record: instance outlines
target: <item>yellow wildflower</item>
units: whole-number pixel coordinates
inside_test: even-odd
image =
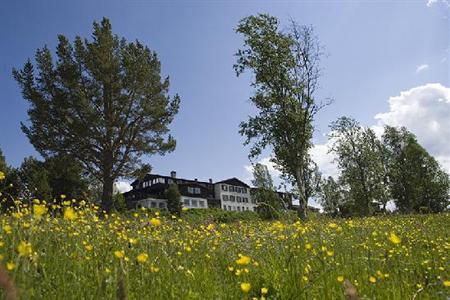
[[[251,258],[247,256],[241,255],[240,254],[240,258],[236,260],[236,263],[239,265],[247,265],[251,262]]]
[[[268,292],[268,288],[264,287],[262,288],[261,289],[261,294],[267,294]]]
[[[16,265],[12,262],[7,262],[6,265],[7,270],[10,271],[14,269],[15,269]]]
[[[374,276],[370,276],[369,278],[369,282],[372,283],[376,283],[377,280],[376,279]]]
[[[123,250],[118,250],[114,252],[115,257],[119,258],[120,259],[124,258],[125,254]]]
[[[145,263],[148,259],[148,254],[144,253],[142,253],[137,256],[137,261],[140,263]]]
[[[339,226],[335,223],[331,223],[327,226],[329,226],[329,228],[334,229],[338,227]]]
[[[0,170],[0,181],[5,179],[5,175],[3,171],[2,173]]]
[[[251,288],[251,284],[246,282],[242,282],[240,286],[242,291],[246,293],[248,293],[249,292]]]
[[[77,214],[73,208],[69,207],[67,207],[64,211],[64,218],[65,220],[69,220],[71,221],[77,219]]]
[[[337,279],[338,282],[342,283],[344,280],[344,276],[338,276]]]
[[[41,204],[42,205],[35,204],[33,207],[33,212],[36,217],[40,217],[46,213],[47,211],[47,207],[45,205]]]
[[[443,283],[444,286],[446,287],[450,287],[450,280],[445,280]]]
[[[391,232],[389,238],[389,239],[392,243],[397,244],[401,243],[401,240],[395,233]]]
[[[155,218],[151,218],[150,220],[150,224],[154,226],[158,226],[162,223],[161,222],[159,219]]]
[[[17,249],[19,256],[27,256],[32,254],[32,249],[31,244],[23,241],[21,241],[18,246]]]
[[[12,232],[12,227],[9,225],[7,224],[3,226],[3,230],[4,230],[6,234],[11,234]]]
[[[89,244],[87,245],[85,245],[85,249],[88,251],[92,251],[93,250],[93,246]]]

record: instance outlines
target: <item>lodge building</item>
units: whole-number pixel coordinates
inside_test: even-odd
[[[165,192],[170,184],[177,184],[181,197],[182,206],[191,209],[216,208],[220,208],[230,211],[255,211],[257,207],[257,201],[251,197],[251,187],[242,181],[236,178],[232,178],[213,183],[212,178],[207,182],[188,179],[177,178],[175,170],[168,176],[153,174],[148,174],[141,180],[137,179],[131,185],[133,189],[124,194],[128,208],[136,208],[140,207],[166,209],[167,207],[167,200],[165,197]]]

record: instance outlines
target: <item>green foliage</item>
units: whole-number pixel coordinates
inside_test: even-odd
[[[334,142],[331,151],[336,155],[338,166],[341,171],[340,181],[344,189],[348,191],[348,200],[346,204],[351,206],[351,210],[355,215],[364,216],[372,215],[380,206],[384,207],[389,199],[389,191],[387,183],[385,159],[384,160],[385,151],[382,144],[377,138],[374,132],[369,128],[363,128],[356,120],[346,117],[342,117],[331,124],[331,131],[330,136]]]
[[[94,22],[91,41],[77,36],[72,44],[64,35],[59,35],[55,61],[50,50],[46,47],[36,50],[35,65],[29,59],[21,70],[13,69],[13,74],[22,91],[23,98],[30,103],[29,115],[30,125],[22,124],[22,129],[38,152],[45,157],[64,154],[81,163],[86,171],[102,183],[102,208],[107,211],[112,207],[113,184],[116,178],[129,175],[141,164],[140,157],[146,154],[163,154],[175,148],[175,141],[169,134],[169,125],[178,111],[180,98],[176,95],[172,98],[168,96],[169,78],[161,79],[161,67],[156,53],[137,41],[131,43],[113,34],[109,20],[105,18],[100,23]]]
[[[48,181],[52,191],[52,198],[59,198],[61,194],[66,196],[71,199],[88,199],[88,180],[85,176],[81,164],[67,156],[63,155],[57,155],[59,156],[48,157],[44,162],[44,167],[47,173]]]
[[[329,178],[323,179],[321,183],[319,196],[318,199],[323,208],[325,214],[329,215],[333,217],[341,216],[343,208],[345,201],[348,201],[348,198],[345,198],[345,191],[342,190],[341,185],[337,182],[330,176]]]
[[[422,147],[418,143],[414,135],[405,128],[398,129],[393,127],[386,126],[383,141],[389,152],[390,157],[389,174],[391,194],[399,211],[403,213],[420,212],[441,212],[450,204],[449,200],[450,184],[449,175],[443,171],[436,160]]]
[[[399,212],[403,213],[422,212],[443,212],[449,204],[450,182],[449,175],[441,168],[436,160],[422,147],[418,143],[414,135],[405,128],[398,128],[386,126],[381,140],[377,138],[375,134],[371,129],[362,127],[353,119],[346,117],[341,117],[331,125],[332,131],[330,135],[334,142],[331,151],[335,153],[341,174],[337,183],[330,178],[322,183],[321,200],[325,210],[332,215],[371,215],[379,211],[386,213],[386,204],[389,199],[393,199]]]
[[[120,193],[116,193],[113,197],[114,206],[114,210],[117,212],[119,212],[124,213],[127,209],[126,205],[126,201],[124,195]]]
[[[253,171],[253,178],[252,183],[255,188],[251,192],[251,196],[258,204],[257,211],[262,219],[276,219],[280,217],[280,213],[282,208],[282,203],[280,198],[277,193],[271,176],[266,165],[260,164],[259,163],[254,166]]]
[[[165,192],[165,196],[167,200],[167,207],[170,213],[174,215],[179,216],[181,215],[181,210],[182,206],[181,201],[181,195],[178,189],[178,185],[174,183],[169,185],[169,186]]]
[[[246,137],[245,145],[252,143],[249,157],[254,158],[260,154],[264,148],[269,147],[274,151],[274,161],[282,173],[293,178],[298,190],[300,202],[300,213],[302,217],[306,217],[307,197],[303,174],[308,164],[308,151],[311,146],[314,117],[322,106],[315,98],[315,93],[318,85],[321,50],[312,28],[297,25],[293,20],[287,32],[278,29],[280,25],[278,19],[266,14],[246,17],[240,21],[236,31],[244,36],[244,47],[236,53],[237,61],[234,67],[238,76],[248,69],[255,75],[251,86],[255,89],[254,94],[250,99],[259,112],[240,124],[240,134]]]
[[[185,220],[194,224],[204,224],[213,222],[222,223],[230,223],[242,221],[253,221],[260,220],[259,216],[256,212],[250,211],[244,211],[240,212],[236,211],[227,211],[217,208],[210,208],[208,209],[190,209],[186,211],[183,211],[182,216],[183,220]]]
[[[32,157],[27,157],[29,158],[25,158],[20,167],[21,180],[22,186],[22,193],[20,197],[27,200],[37,199],[49,201],[52,197],[52,191],[49,183],[47,170],[45,168],[43,163]]]

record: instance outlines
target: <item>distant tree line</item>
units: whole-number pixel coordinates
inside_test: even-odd
[[[416,137],[404,127],[400,128],[385,126],[383,135],[379,139],[372,129],[363,127],[354,119],[347,117],[342,117],[331,124],[331,132],[330,137],[333,142],[330,152],[335,155],[340,174],[337,179],[330,177],[323,179],[318,197],[326,213],[335,216],[367,216],[379,213],[385,213],[388,202],[392,200],[398,212],[403,213],[413,213],[424,212],[432,213],[441,212],[447,208],[450,203],[450,184],[449,175],[441,168],[439,164],[417,141]]]

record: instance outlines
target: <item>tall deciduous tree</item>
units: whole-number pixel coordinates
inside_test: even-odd
[[[404,127],[398,128],[387,126],[386,125],[382,139],[384,144],[390,155],[389,176],[390,187],[392,196],[399,211],[403,213],[420,212],[438,212],[442,211],[449,205],[450,191],[450,180],[448,174],[443,171],[436,160],[422,147],[418,143],[416,137]]]
[[[385,152],[382,144],[370,128],[363,128],[356,120],[346,117],[342,117],[331,124],[331,131],[330,136],[334,141],[331,151],[336,154],[338,166],[341,170],[341,178],[342,184],[348,186],[350,201],[354,204],[353,210],[356,214],[365,216],[370,215],[380,207],[385,207],[389,197],[389,192],[388,185],[386,181],[384,159]]]
[[[109,19],[103,19],[101,23],[94,22],[92,41],[77,36],[72,44],[64,35],[58,36],[57,57],[55,62],[50,51],[47,47],[37,50],[35,66],[29,59],[21,70],[13,69],[13,74],[22,90],[23,97],[31,104],[28,112],[30,124],[22,124],[22,129],[40,154],[46,157],[62,154],[67,155],[79,161],[88,172],[103,184],[102,199],[102,208],[106,211],[111,210],[114,179],[129,175],[140,163],[140,156],[147,154],[163,154],[175,148],[175,140],[168,133],[168,127],[180,107],[178,95],[172,98],[168,96],[169,78],[162,79],[160,63],[156,54],[138,41],[130,43],[113,34]]]
[[[272,178],[270,174],[266,165],[256,163],[253,169],[253,178],[252,183],[255,188],[251,193],[252,199],[256,200],[258,204],[257,210],[259,215],[264,219],[275,219],[279,217],[282,206],[282,202],[276,191]]]
[[[258,110],[258,114],[240,124],[240,133],[246,137],[245,145],[253,142],[250,152],[250,158],[256,158],[266,146],[274,151],[274,161],[283,173],[293,178],[298,189],[300,202],[299,213],[301,217],[306,217],[307,199],[304,181],[304,172],[308,163],[308,151],[311,146],[311,140],[313,132],[313,119],[322,106],[316,99],[315,94],[317,90],[320,73],[319,62],[321,55],[321,50],[316,37],[311,27],[300,26],[293,21],[287,31],[280,30],[278,19],[265,13],[245,18],[240,21],[236,31],[244,36],[244,47],[236,53],[237,61],[234,67],[238,76],[248,69],[255,73],[251,84],[256,93],[250,99]]]

